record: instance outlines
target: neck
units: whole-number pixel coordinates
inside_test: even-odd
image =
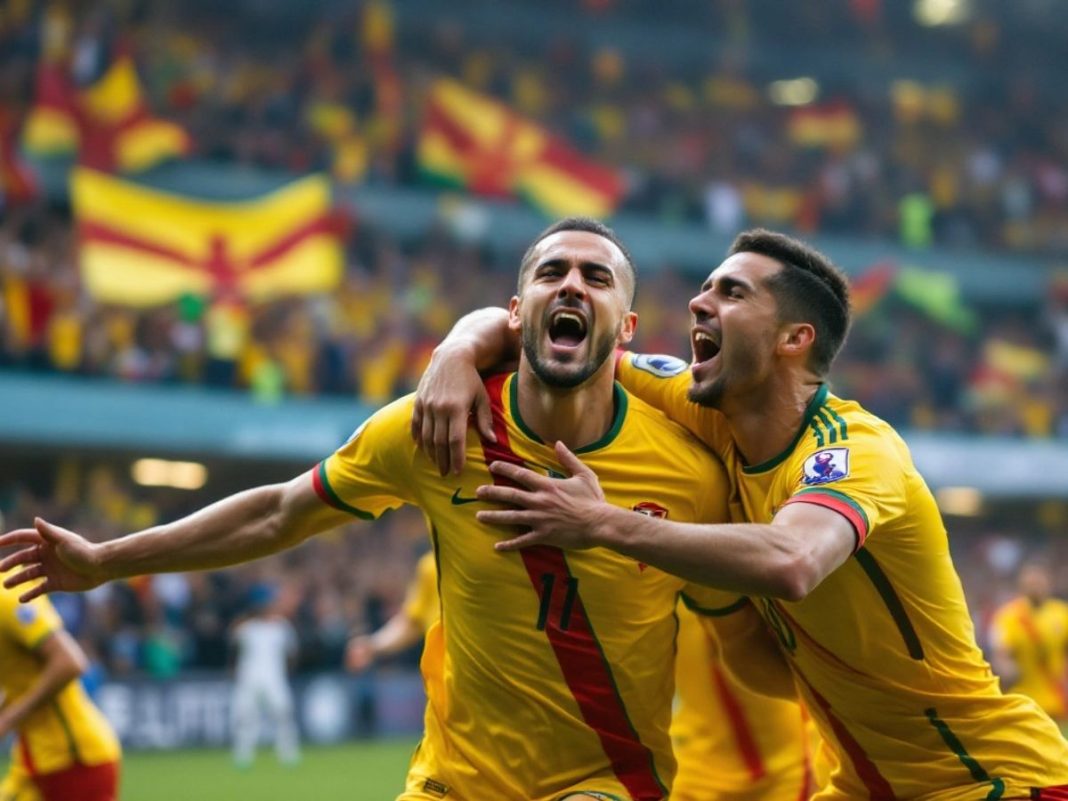
[[[807,373],[803,376],[784,376],[766,382],[752,391],[731,399],[721,407],[734,441],[746,464],[757,465],[774,458],[785,451],[794,441],[804,419],[806,408],[823,382],[820,378]]]
[[[614,367],[611,358],[589,379],[578,387],[564,389],[546,386],[537,376],[524,356],[520,362],[517,376],[519,412],[526,426],[544,442],[550,444],[560,441],[573,451],[598,441],[609,431],[615,419],[614,389]]]

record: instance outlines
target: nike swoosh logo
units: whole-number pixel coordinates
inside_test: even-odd
[[[481,500],[476,497],[465,498],[460,496],[461,490],[459,487],[454,493],[451,499],[452,505],[460,505],[477,502]]]

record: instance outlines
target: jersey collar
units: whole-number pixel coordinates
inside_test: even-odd
[[[607,446],[616,438],[622,427],[628,409],[628,397],[626,393],[618,382],[614,382],[613,389],[614,417],[612,424],[603,436],[594,442],[574,451],[575,454],[588,453]],[[509,406],[512,418],[519,429],[528,439],[540,444],[546,444],[524,421],[520,413],[518,398],[518,373],[513,373],[508,384]]]
[[[742,467],[743,474],[754,474],[768,471],[782,463],[794,450],[818,410],[825,403],[828,393],[828,388],[827,384],[821,384],[807,406],[802,421],[794,438],[784,451],[772,458],[756,465]]]

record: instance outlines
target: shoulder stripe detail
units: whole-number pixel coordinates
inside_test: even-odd
[[[945,722],[939,718],[936,709],[932,707],[925,710],[925,714],[931,724],[939,733],[942,739],[969,771],[970,775],[976,782],[991,783],[991,790],[985,798],[989,801],[995,801],[1002,798],[1005,788],[1003,780],[991,777],[987,772],[967,751],[960,740]]]
[[[870,801],[896,801],[896,796],[891,786],[875,765],[859,743],[833,712],[828,701],[816,691],[795,665],[795,674],[809,692],[841,747],[846,753],[857,775],[867,790]]]
[[[872,582],[887,608],[906,645],[909,655],[916,660],[924,660],[924,652],[918,636],[899,597],[889,579],[869,550],[862,548],[854,554],[857,561]]]
[[[328,479],[324,460],[317,467],[312,470],[312,480],[315,491],[322,501],[333,507],[346,512],[364,520],[375,520],[375,515],[345,503],[331,486]]]
[[[546,610],[543,630],[556,657],[562,677],[575,700],[585,722],[596,734],[616,776],[634,801],[659,801],[669,792],[658,774],[653,754],[641,740],[630,718],[606,658],[588,617],[575,578],[571,573],[565,554],[561,549],[548,546],[534,546],[518,552],[539,600],[539,607]],[[496,443],[481,440],[486,462],[503,461],[520,465],[525,463],[510,447],[501,384],[487,381]],[[516,486],[513,481],[494,475],[494,483],[506,486]],[[568,586],[569,592],[553,592],[555,585]]]
[[[767,769],[756,741],[750,724],[746,717],[744,709],[723,675],[723,671],[715,661],[710,661],[709,667],[714,685],[722,707],[726,713],[737,746],[747,770],[751,781],[755,782],[765,777],[767,773]]]
[[[742,609],[750,603],[749,598],[745,596],[741,597],[735,602],[724,607],[712,608],[702,607],[684,593],[680,591],[679,596],[688,610],[697,614],[708,617],[720,617],[732,614]]]
[[[838,425],[840,435],[842,440],[848,440],[848,427],[845,419],[842,417],[828,405],[825,405],[821,408],[830,415]]]
[[[821,407],[815,412],[814,421],[817,419],[822,423],[828,434],[830,444],[836,443],[838,439],[838,432],[826,414],[825,407]]]
[[[802,502],[820,505],[838,512],[847,518],[854,528],[856,533],[857,539],[854,552],[863,546],[866,541],[870,528],[870,524],[867,516],[862,507],[847,495],[838,491],[826,488],[810,488],[799,491],[784,502],[783,506],[793,503]]]
[[[18,752],[23,764],[31,777],[38,775],[36,765],[30,748],[28,739],[23,732],[17,735],[17,744]]]
[[[823,448],[825,443],[824,435],[814,419],[813,419],[810,426],[818,448]]]

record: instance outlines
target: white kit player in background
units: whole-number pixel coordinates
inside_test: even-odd
[[[275,607],[273,590],[262,586],[253,591],[250,614],[234,626],[231,637],[236,655],[234,696],[232,702],[233,744],[233,758],[238,767],[248,767],[252,763],[260,732],[260,724],[264,711],[272,720],[276,756],[281,763],[291,765],[299,761],[299,737],[295,719],[293,698],[288,678],[289,668],[297,654],[297,637],[293,626]]]

